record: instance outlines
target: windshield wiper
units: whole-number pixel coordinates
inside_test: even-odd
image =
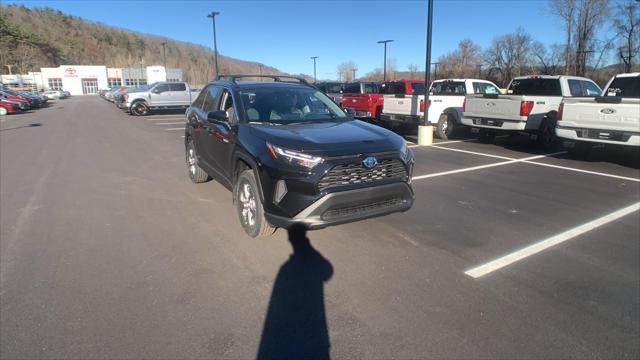
[[[279,126],[282,125],[281,123],[277,123],[268,121],[250,121],[249,124],[264,124],[275,125]]]

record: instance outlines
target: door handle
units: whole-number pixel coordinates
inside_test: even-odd
[[[220,131],[214,130],[213,135],[216,139],[223,142],[224,143],[229,143],[229,141],[227,137],[222,133]]]

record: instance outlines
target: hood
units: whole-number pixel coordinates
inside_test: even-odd
[[[284,125],[258,125],[254,124],[248,125],[252,134],[275,145],[294,150],[331,156],[384,152],[398,150],[402,147],[403,139],[396,134],[384,128],[357,120],[350,121]]]

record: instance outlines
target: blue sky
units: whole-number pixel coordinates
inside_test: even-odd
[[[399,70],[405,70],[412,62],[424,70],[426,41],[426,1],[371,0],[367,1],[230,1],[100,1],[12,1],[29,7],[46,6],[90,20],[145,33],[159,35],[212,47],[211,21],[205,15],[214,10],[221,13],[216,20],[219,53],[244,60],[258,61],[290,73],[313,73],[312,56],[318,56],[318,78],[336,78],[336,66],[343,61],[355,61],[360,75],[383,65],[383,49],[377,40],[394,39],[388,46],[388,57],[396,59]],[[488,46],[494,36],[514,31],[518,26],[522,27],[536,39],[546,44],[564,41],[560,21],[546,13],[547,0],[434,0],[432,61],[455,48],[458,41],[468,37],[483,47]]]

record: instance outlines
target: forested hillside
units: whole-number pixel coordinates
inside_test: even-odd
[[[167,67],[175,67],[183,69],[188,81],[194,84],[204,84],[214,77],[214,60],[213,51],[203,46],[135,32],[87,21],[50,8],[29,8],[11,4],[0,6],[0,63],[2,67],[2,73],[8,73],[8,68],[4,65],[12,65],[12,73],[25,73],[29,71],[38,71],[40,67],[55,67],[62,64],[103,65],[110,67],[134,67],[163,64],[163,42],[166,42],[166,59]],[[219,56],[220,73],[283,74],[276,69],[257,63]]]

